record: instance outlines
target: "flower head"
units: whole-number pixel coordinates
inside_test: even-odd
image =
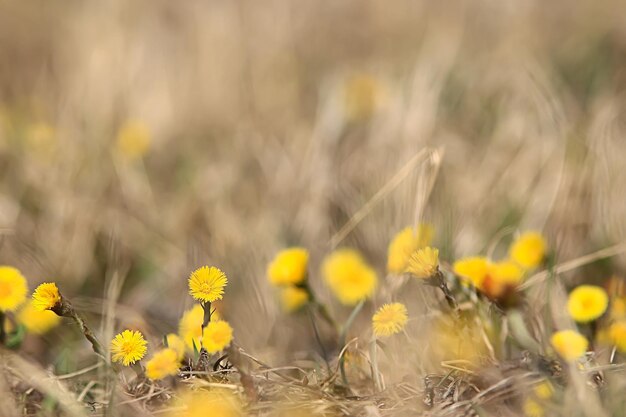
[[[201,346],[200,342],[202,334],[202,325],[204,317],[204,310],[200,304],[195,304],[192,308],[186,311],[183,315],[179,323],[179,335],[190,350],[193,350],[194,343],[198,350]],[[220,320],[219,314],[214,311],[211,317],[211,321],[216,321]]]
[[[36,334],[43,334],[60,324],[61,318],[52,311],[41,311],[34,307],[34,301],[30,301],[23,306],[18,313],[17,316],[18,321],[26,327],[27,331]]]
[[[177,334],[171,333],[166,336],[167,347],[175,351],[179,360],[181,360],[184,358],[185,350],[185,342]]]
[[[282,307],[285,312],[294,312],[298,310],[304,306],[308,302],[309,298],[309,294],[307,290],[298,287],[292,286],[288,286],[281,289],[280,298]]]
[[[584,355],[588,346],[588,340],[581,334],[573,330],[561,330],[553,334],[551,338],[551,345],[559,355],[568,361],[573,361]]]
[[[388,252],[387,269],[389,273],[401,274],[405,272],[407,268],[410,256],[418,249],[425,247],[432,241],[433,229],[430,225],[420,224],[417,230],[412,227],[405,228],[396,234],[391,241],[389,245]]]
[[[33,305],[37,310],[42,311],[49,310],[53,308],[61,301],[61,297],[58,289],[55,283],[41,283],[35,290],[32,297],[33,301]]]
[[[231,392],[221,389],[211,389],[210,391],[204,390],[192,391],[190,390],[184,393],[170,412],[165,415],[168,417],[204,417],[208,415],[223,417],[239,417],[243,416],[243,408],[238,397]]]
[[[128,366],[142,359],[146,353],[147,349],[147,344],[141,332],[137,331],[125,330],[123,332],[115,336],[111,342],[110,347],[112,355],[112,361],[115,362],[121,363],[125,366]]]
[[[14,311],[25,301],[27,292],[28,291],[26,279],[22,276],[19,270],[13,267],[7,266],[0,266],[0,311],[5,312],[10,311]]]
[[[393,303],[389,304],[386,304],[379,308],[372,318],[372,323],[374,334],[378,337],[383,337],[392,335],[400,332],[405,326],[408,319],[407,314],[407,310],[404,304],[400,303]]]
[[[590,322],[602,316],[608,307],[608,296],[605,290],[599,286],[587,285],[582,285],[575,288],[569,295],[567,305],[568,312],[573,319],[578,322]]]
[[[618,350],[622,353],[626,353],[626,321],[621,320],[613,323],[609,326],[608,331],[608,341],[617,347]]]
[[[152,357],[146,364],[146,376],[153,380],[159,380],[171,375],[177,375],[180,365],[178,356],[175,350],[170,348],[165,348],[155,353]]]
[[[438,254],[440,253],[437,248],[426,247],[422,249],[419,249],[412,254],[408,262],[408,266],[406,271],[421,279],[427,279],[432,277],[437,273],[439,264]]]
[[[377,284],[377,277],[376,273],[365,261],[357,251],[349,249],[340,249],[327,256],[322,265],[322,272],[325,280],[331,290],[341,303],[348,305],[355,305],[360,301],[371,296]]]
[[[523,404],[523,410],[526,417],[545,417],[545,411],[544,407],[540,404],[533,398],[527,398]]]
[[[553,397],[554,393],[554,388],[552,384],[548,380],[544,380],[533,388],[533,392],[536,397],[543,400],[547,400]]]
[[[346,115],[349,120],[357,120],[366,119],[372,116],[384,104],[386,93],[380,80],[369,74],[354,74],[347,79],[344,88],[344,92],[343,102]]]
[[[493,299],[499,298],[515,287],[520,284],[523,278],[524,272],[516,263],[507,260],[493,263],[489,262],[487,265],[487,273],[483,279],[481,285],[478,287],[484,294]]]
[[[210,353],[215,353],[220,351],[230,345],[233,337],[233,330],[229,324],[225,321],[221,320],[219,321],[212,321],[205,327],[202,343],[203,347]]]
[[[116,146],[119,153],[129,159],[135,159],[140,158],[145,155],[149,148],[151,140],[149,128],[142,122],[137,120],[133,121],[129,121],[121,127],[118,133]]]
[[[526,232],[517,238],[512,244],[509,250],[509,257],[523,267],[527,269],[535,268],[541,264],[545,256],[547,244],[541,234],[537,232]]]
[[[268,266],[267,271],[267,275],[269,280],[272,285],[294,285],[302,283],[306,279],[308,266],[309,254],[305,248],[295,247],[280,251]]]
[[[489,262],[487,258],[483,257],[466,257],[468,258],[463,258],[454,262],[453,267],[454,273],[459,276],[464,283],[472,285],[477,288],[481,287],[488,270]]]
[[[215,267],[204,266],[192,272],[189,278],[189,283],[190,295],[197,300],[205,302],[213,302],[222,298],[222,297],[227,281],[226,275],[219,269]]]

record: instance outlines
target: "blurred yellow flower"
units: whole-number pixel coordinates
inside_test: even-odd
[[[205,417],[208,415],[219,417],[242,417],[244,413],[241,402],[238,397],[231,392],[223,389],[212,389],[209,391],[204,390],[192,391],[190,390],[183,393],[181,397],[166,415],[168,417]]]
[[[204,318],[204,310],[200,304],[195,304],[190,310],[185,311],[179,323],[179,335],[191,352],[192,352],[194,344],[198,350],[201,348],[200,342],[202,334],[202,325]],[[212,312],[211,321],[219,321],[221,316],[216,312]]]
[[[588,346],[588,340],[581,334],[573,330],[561,330],[553,334],[551,338],[551,345],[562,358],[568,361],[576,360],[585,354]]]
[[[437,273],[439,264],[438,253],[439,255],[438,249],[429,247],[425,247],[414,252],[409,259],[407,269],[406,271],[420,279],[427,279],[432,277]]]
[[[36,334],[43,334],[55,327],[60,323],[61,317],[50,311],[41,311],[33,306],[34,300],[25,304],[20,310],[17,315],[18,321],[26,327],[27,331]]]
[[[327,256],[322,265],[322,273],[326,282],[331,290],[341,303],[348,305],[354,305],[363,299],[371,297],[377,285],[377,277],[376,273],[365,261],[357,251],[350,249],[339,249]]]
[[[587,285],[582,285],[577,287],[570,293],[568,298],[567,307],[569,314],[575,321],[584,323],[595,320],[604,314],[608,306],[608,296],[605,290],[599,286]]]
[[[380,107],[384,103],[386,93],[382,83],[376,78],[371,75],[363,73],[364,74],[355,74],[348,78],[344,86],[344,106],[347,118],[350,120],[355,120],[364,119],[372,116]]]
[[[533,388],[533,392],[537,398],[544,400],[551,399],[554,394],[554,389],[552,385],[548,380],[544,380]]]
[[[621,320],[611,324],[608,329],[608,338],[611,343],[615,345],[620,352],[626,353],[626,321]]]
[[[389,273],[401,274],[405,272],[407,268],[409,259],[412,253],[419,249],[429,245],[432,239],[433,231],[432,225],[420,224],[417,230],[412,227],[405,228],[396,234],[391,241],[389,245],[388,252],[387,269]]]
[[[304,289],[297,287],[293,286],[289,286],[281,289],[280,295],[282,308],[286,312],[293,312],[298,310],[304,306],[308,302],[309,298],[309,293]]]
[[[147,351],[147,344],[141,332],[137,331],[126,330],[115,336],[111,342],[110,347],[113,362],[121,363],[125,366],[128,366],[142,359]]]
[[[28,291],[26,279],[22,275],[18,269],[8,266],[0,266],[0,311],[4,312],[15,311],[26,299],[26,295]]]
[[[542,405],[541,405],[535,400],[531,398],[527,398],[523,404],[523,408],[524,414],[528,417],[544,417],[545,411]]]
[[[454,262],[453,269],[454,273],[460,277],[465,283],[470,284],[477,288],[481,287],[487,274],[490,262],[484,257],[466,257],[468,258],[463,258]]]
[[[500,297],[510,290],[516,287],[522,281],[524,272],[517,264],[511,261],[502,261],[494,263],[489,262],[487,266],[487,273],[479,287],[479,289],[489,297],[495,299]]]
[[[157,380],[162,379],[168,376],[177,374],[180,366],[179,358],[175,350],[170,348],[165,348],[155,353],[150,360],[146,362],[146,376],[153,380]]]
[[[47,123],[43,122],[36,122],[28,127],[25,138],[28,145],[34,152],[44,153],[49,152],[54,149],[56,134],[54,127]]]
[[[268,266],[267,271],[268,278],[271,284],[276,285],[294,285],[302,283],[306,279],[308,266],[309,254],[305,248],[295,247],[280,251]]]
[[[150,132],[148,126],[144,123],[135,119],[134,121],[129,121],[122,126],[118,132],[116,146],[119,153],[129,159],[135,159],[140,158],[148,152],[150,146],[151,138]]]
[[[166,336],[167,347],[175,351],[177,355],[179,361],[183,359],[185,354],[185,343],[177,334],[171,333]]]
[[[446,361],[466,361],[463,366],[475,367],[479,365],[482,357],[487,356],[487,350],[482,335],[487,329],[481,329],[476,321],[469,319],[463,322],[452,318],[443,316],[433,320],[430,334],[428,336],[427,340],[437,341],[430,344],[437,362]]]
[[[408,320],[407,309],[405,305],[401,303],[393,303],[389,304],[386,304],[379,308],[372,318],[372,323],[374,334],[378,337],[386,337],[398,333],[403,330]]]
[[[219,321],[211,321],[204,330],[203,343],[203,347],[210,353],[215,353],[220,351],[230,345],[233,337],[233,330],[229,324],[225,321],[221,320]]]
[[[58,289],[55,283],[41,283],[35,290],[32,296],[33,305],[37,310],[42,311],[49,310],[53,308],[61,301],[61,297]]]
[[[509,250],[509,255],[512,259],[523,267],[528,269],[538,267],[543,260],[545,256],[547,244],[541,234],[537,232],[525,232],[518,237],[512,244]]]
[[[618,320],[626,318],[626,297],[617,297],[612,299],[610,305],[611,305],[610,312],[610,320]]]
[[[189,283],[190,295],[198,301],[209,302],[213,302],[222,298],[227,281],[226,275],[219,269],[215,267],[204,266],[192,272],[189,278]]]

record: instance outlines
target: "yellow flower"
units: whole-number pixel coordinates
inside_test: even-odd
[[[487,265],[487,274],[478,288],[490,298],[499,298],[511,289],[515,288],[522,280],[524,271],[512,261],[501,261],[494,263],[489,262]]]
[[[417,231],[411,227],[405,228],[395,235],[389,245],[388,252],[387,270],[391,273],[400,274],[404,273],[407,268],[409,259],[413,252],[430,244],[433,233],[433,229],[430,225],[420,224]]]
[[[25,326],[28,331],[35,334],[43,334],[55,327],[60,323],[61,319],[58,315],[50,311],[41,311],[34,307],[34,301],[32,301],[27,303],[22,307],[17,316],[18,321]]]
[[[620,352],[626,353],[626,321],[621,320],[613,323],[609,326],[608,333],[608,337],[609,341],[617,347]]]
[[[523,267],[528,269],[537,267],[544,260],[547,245],[541,234],[537,232],[525,232],[515,240],[510,247],[509,254],[512,259]]]
[[[61,301],[61,297],[58,289],[55,283],[41,283],[35,290],[32,297],[33,301],[33,305],[37,310],[42,311],[49,310],[53,308]]]
[[[21,274],[19,270],[13,267],[7,266],[0,266],[0,311],[5,312],[14,311],[26,300],[27,288],[27,283],[25,278]]]
[[[159,380],[171,375],[177,375],[179,368],[179,361],[177,353],[174,349],[166,348],[155,353],[151,359],[146,364],[146,376],[153,380]]]
[[[195,304],[192,308],[186,311],[183,315],[179,323],[179,334],[191,352],[193,350],[194,342],[198,351],[201,347],[200,342],[202,334],[202,329],[201,329],[204,317],[204,310],[200,304]],[[216,321],[220,320],[219,314],[214,311],[211,317],[211,321]]]
[[[185,343],[177,334],[171,333],[166,336],[167,347],[175,351],[177,355],[178,360],[182,360],[184,358],[185,350]]]
[[[575,321],[584,323],[592,321],[603,315],[607,308],[608,304],[608,297],[605,290],[601,287],[590,285],[582,285],[575,288],[569,295],[567,306],[568,311],[570,315]]]
[[[547,400],[551,398],[554,394],[554,389],[551,383],[547,380],[540,383],[534,387],[533,391],[536,397],[543,400]]]
[[[147,351],[147,343],[142,334],[138,331],[126,330],[115,336],[111,342],[110,347],[112,355],[112,361],[115,362],[121,363],[125,366],[128,366],[142,359]]]
[[[584,355],[588,346],[588,341],[583,335],[573,330],[563,330],[554,333],[551,338],[551,345],[559,355],[569,362],[577,359]]]
[[[215,267],[204,266],[192,272],[189,278],[189,283],[190,295],[197,300],[205,302],[213,302],[222,298],[227,281],[226,275],[219,269]]]
[[[399,332],[402,331],[406,324],[408,319],[407,314],[407,310],[404,304],[400,303],[392,303],[390,304],[386,304],[379,308],[372,318],[372,323],[374,334],[378,337],[390,336]]]
[[[325,280],[331,290],[341,303],[348,305],[355,305],[360,301],[371,296],[377,284],[377,276],[375,271],[368,265],[357,251],[350,249],[340,249],[327,256],[322,265],[322,272]]]
[[[208,415],[219,417],[243,417],[243,408],[238,397],[231,392],[221,389],[212,389],[210,390],[186,391],[166,415],[168,417],[204,417]]]
[[[134,120],[136,121],[129,121],[121,127],[118,133],[116,146],[119,153],[129,159],[134,159],[139,158],[145,155],[149,149],[151,139],[149,129],[143,122]]]
[[[626,297],[616,297],[611,301],[610,316],[610,320],[617,320],[621,319],[626,318]]]
[[[453,265],[454,273],[460,277],[464,282],[472,285],[477,288],[481,287],[487,274],[490,262],[484,257],[468,257],[456,261]]]
[[[422,248],[424,249],[419,249],[412,254],[408,262],[407,271],[418,278],[425,279],[431,278],[437,273],[439,264],[438,255],[438,249],[429,247]]]
[[[295,247],[280,251],[268,266],[267,271],[268,278],[271,284],[276,285],[294,285],[302,283],[306,279],[308,266],[309,254],[305,248]]]
[[[233,337],[233,330],[229,324],[225,321],[221,320],[222,321],[211,321],[205,329],[203,339],[203,347],[210,353],[215,353],[220,351],[230,345]]]
[[[347,118],[350,120],[357,120],[371,117],[381,106],[385,99],[386,93],[380,81],[374,77],[368,74],[355,74],[346,80],[344,87],[344,106]]]
[[[304,289],[298,287],[292,286],[282,288],[280,293],[281,303],[284,311],[289,312],[293,312],[298,310],[304,306],[308,302],[309,298],[309,293]]]
[[[528,417],[543,417],[545,414],[545,410],[538,402],[531,398],[527,398],[523,404],[523,408],[524,414]]]

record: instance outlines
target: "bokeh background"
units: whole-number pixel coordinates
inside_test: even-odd
[[[306,316],[285,317],[265,276],[266,264],[277,250],[295,244],[311,250],[311,284],[337,317],[345,319],[350,312],[334,302],[317,274],[322,257],[337,246],[357,247],[377,269],[384,287],[387,244],[397,230],[420,221],[431,223],[444,261],[473,253],[502,252],[516,230],[541,229],[561,261],[621,242],[626,238],[626,9],[620,1],[367,1],[108,1],[0,1],[0,8],[0,262],[20,268],[32,287],[45,280],[57,280],[64,294],[90,315],[103,340],[127,325],[142,328],[155,344],[167,332],[175,331],[179,317],[192,303],[185,282],[191,270],[204,264],[220,266],[230,278],[226,297],[218,307],[234,328],[238,345],[273,364],[287,362],[314,344]],[[43,338],[31,338],[24,348],[36,359],[75,370],[90,350],[74,351],[66,341],[81,340],[76,331],[63,329]],[[565,276],[568,281],[604,279],[623,270],[624,257],[578,270]],[[414,287],[405,296],[413,317],[426,308],[425,289]],[[367,328],[367,314],[355,331]],[[376,299],[369,310],[386,300]]]

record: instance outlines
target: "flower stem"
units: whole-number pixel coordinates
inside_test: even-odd
[[[358,314],[363,307],[365,303],[365,298],[357,304],[351,313],[349,317],[341,329],[339,337],[339,345],[342,350],[345,345],[347,333],[350,327]],[[344,353],[339,360],[341,376],[343,381],[344,385],[348,386],[348,383],[345,371],[345,364]]]
[[[449,306],[453,311],[457,311],[458,305],[450,290],[447,285],[445,278],[442,272],[438,271],[436,275],[437,285],[442,292]]]

